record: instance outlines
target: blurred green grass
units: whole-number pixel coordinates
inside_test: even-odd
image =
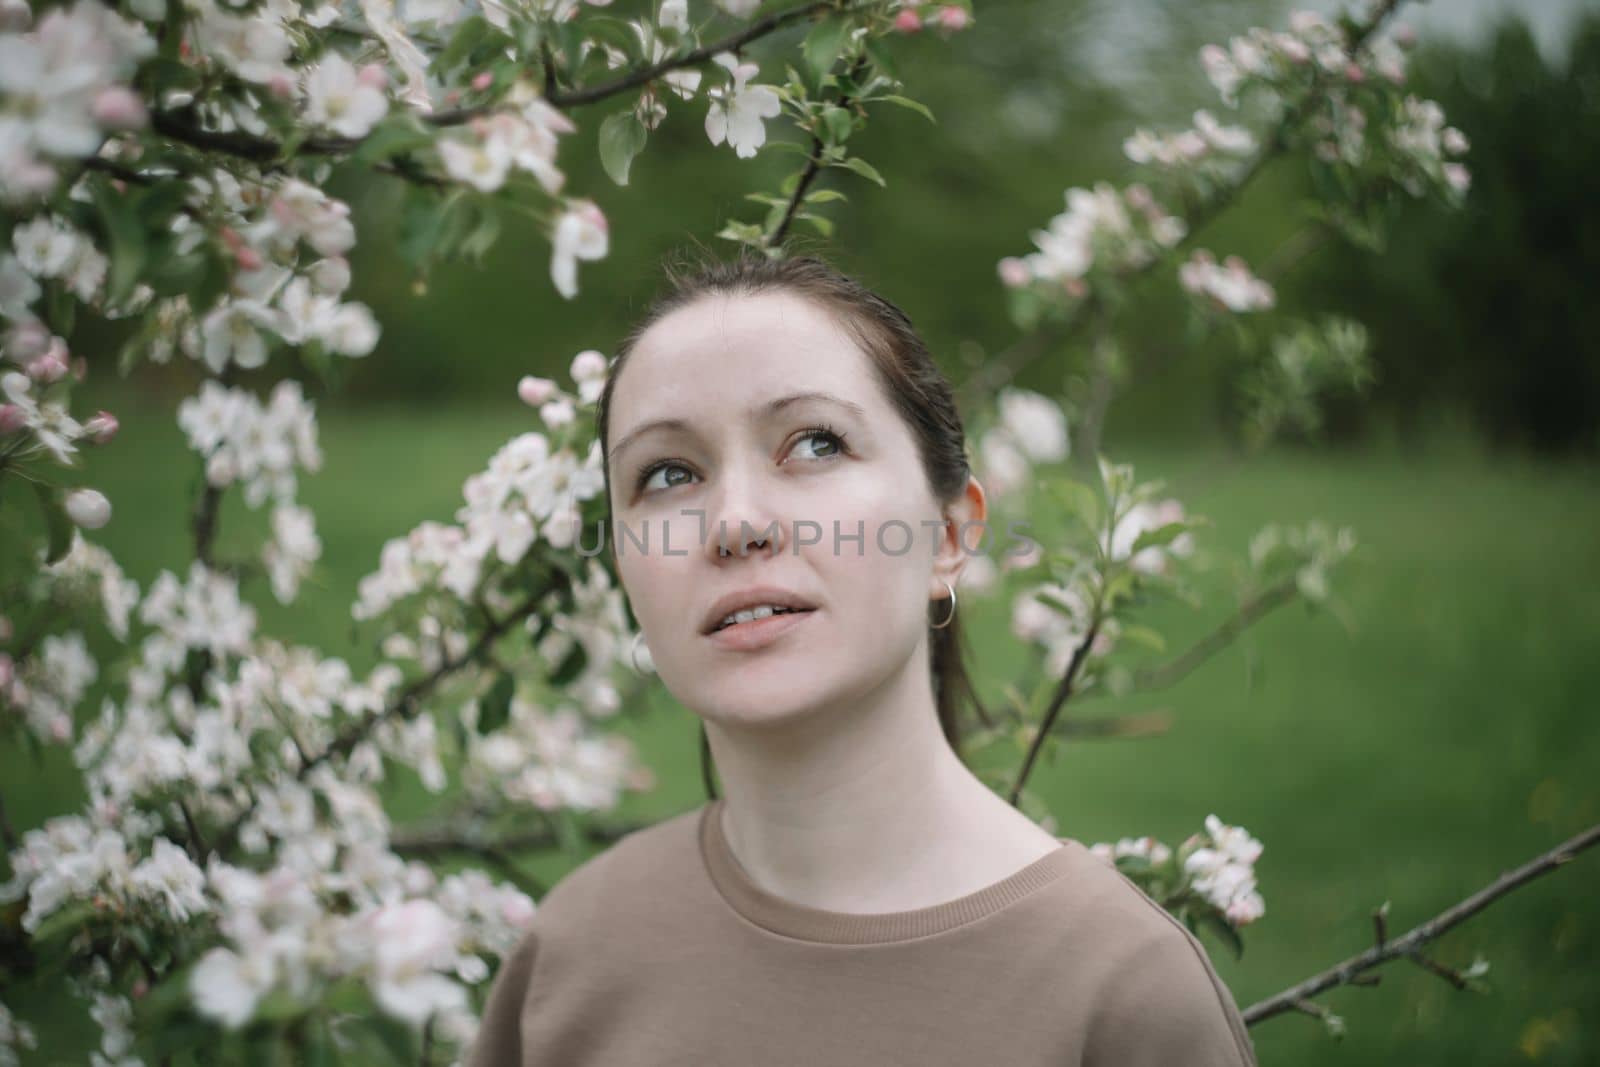
[[[1262,523],[1320,518],[1355,527],[1361,547],[1335,578],[1356,629],[1296,604],[1279,610],[1171,690],[1119,701],[1098,699],[1066,714],[1092,716],[1169,707],[1175,725],[1161,737],[1077,743],[1037,770],[1032,782],[1058,816],[1058,833],[1089,843],[1148,832],[1176,845],[1212,811],[1266,843],[1258,868],[1267,916],[1247,932],[1242,962],[1208,939],[1210,954],[1242,1008],[1371,945],[1371,909],[1391,900],[1390,935],[1404,932],[1600,817],[1600,733],[1593,720],[1599,688],[1600,472],[1487,455],[1458,439],[1407,452],[1381,443],[1335,453],[1280,449],[1237,465],[1216,446],[1138,441],[1108,450],[1215,523],[1205,547],[1238,557]],[[1594,1008],[1600,1001],[1600,912],[1592,896],[1600,857],[1591,854],[1505,898],[1430,949],[1442,963],[1465,967],[1478,952],[1490,959],[1490,997],[1457,992],[1413,965],[1389,964],[1378,988],[1342,988],[1318,999],[1350,1024],[1342,1042],[1329,1040],[1316,1020],[1292,1013],[1251,1029],[1262,1064],[1592,1064],[1600,1055]],[[314,582],[287,608],[256,589],[262,631],[370,663],[374,634],[354,632],[348,612],[358,580],[375,568],[381,543],[425,518],[450,519],[463,482],[508,437],[534,425],[521,408],[371,409],[349,414],[325,405],[320,417],[325,467],[302,481],[301,498],[316,510],[325,552]],[[161,568],[184,569],[191,555],[186,515],[197,468],[168,409],[119,405],[124,429],[114,445],[89,455],[83,481],[111,494],[115,517],[98,535],[144,588]],[[655,686],[646,715],[620,725],[660,776],[658,790],[625,799],[619,819],[659,820],[702,802],[695,718]],[[72,808],[76,791],[64,752],[37,764],[11,748],[0,753],[7,805],[20,829]],[[1007,633],[1004,603],[971,605],[976,677],[986,699],[1007,679],[1025,674],[1033,657]],[[40,1019],[46,1062],[64,1061],[85,1032],[58,991],[35,987],[6,994],[21,1015]],[[1213,596],[1202,614],[1174,605],[1153,614],[1177,651],[1225,615],[1228,601]],[[248,512],[233,494],[224,512],[222,546],[245,547],[266,516]],[[549,885],[579,859],[544,855],[527,866]],[[393,809],[415,810],[415,786],[401,785]]]

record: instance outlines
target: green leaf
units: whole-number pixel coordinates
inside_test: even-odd
[[[54,563],[65,557],[71,547],[73,532],[73,525],[65,510],[59,491],[40,482],[32,481],[48,532],[48,544],[46,562]]]
[[[436,134],[420,125],[410,113],[383,121],[362,140],[351,156],[354,161],[368,165],[411,151],[426,147],[434,142]]]
[[[807,193],[805,200],[805,206],[836,201],[848,201],[847,196],[838,190],[828,189],[818,189]]]
[[[842,161],[840,165],[865,177],[886,188],[886,182],[875,168],[859,157],[851,157]]]
[[[850,19],[835,15],[823,19],[816,23],[808,33],[802,44],[803,56],[813,75],[819,78],[831,68],[841,52],[852,26]]]
[[[459,251],[466,258],[475,264],[481,264],[482,260],[492,248],[500,233],[501,227],[501,214],[489,205],[480,210],[477,224],[460,242]]]
[[[869,34],[864,41],[864,49],[876,68],[889,78],[898,79],[898,67],[886,41],[880,37],[874,37]]]
[[[560,665],[550,677],[551,684],[560,687],[564,686],[575,680],[582,671],[588,661],[586,650],[581,642],[574,642],[572,647]]]
[[[1199,919],[1204,928],[1212,931],[1234,954],[1236,958],[1241,959],[1244,953],[1244,943],[1237,930],[1222,916],[1214,911],[1206,910],[1199,915]]]
[[[418,1044],[411,1029],[402,1022],[379,1013],[374,1013],[366,1022],[366,1028],[377,1037],[394,1061],[399,1064],[408,1064],[418,1062]]]
[[[823,237],[831,237],[834,232],[834,225],[832,221],[824,217],[807,212],[802,212],[796,217],[813,225]]]
[[[1157,653],[1165,652],[1167,646],[1165,639],[1160,632],[1148,626],[1137,624],[1123,624],[1120,633],[1121,639],[1135,643],[1151,649]]]
[[[899,95],[892,94],[876,98],[875,99],[895,104],[915,111],[925,116],[930,122],[937,124],[937,119],[928,107],[920,102],[910,98]]]
[[[846,109],[835,106],[828,106],[823,113],[823,123],[827,136],[827,144],[839,144],[847,141],[854,127],[854,116]]]
[[[113,306],[120,305],[131,292],[139,277],[145,262],[145,233],[132,196],[118,193],[108,181],[92,182],[92,196],[104,228],[109,255],[109,267],[106,279],[106,300]]]
[[[480,734],[488,734],[500,728],[508,721],[511,703],[515,693],[515,680],[509,672],[502,672],[480,703],[477,727]]]
[[[759,245],[764,243],[765,233],[760,227],[753,224],[734,221],[730,221],[715,236],[742,243]]]
[[[1032,594],[1033,598],[1055,610],[1068,619],[1076,619],[1080,611],[1056,595],[1046,590],[1037,590]]]
[[[1181,520],[1165,524],[1157,528],[1140,532],[1129,552],[1130,557],[1136,555],[1145,548],[1166,546],[1188,529],[1188,523]]]
[[[631,161],[643,148],[647,139],[647,131],[631,108],[610,115],[603,121],[599,134],[599,148],[602,162],[608,174],[618,186],[627,186]]]
[[[1075,518],[1089,531],[1098,532],[1104,523],[1100,494],[1092,487],[1075,479],[1052,484],[1052,492],[1068,514]]]
[[[454,33],[446,46],[429,66],[430,71],[441,76],[465,62],[478,45],[486,39],[493,28],[483,17],[475,15],[463,21]]]

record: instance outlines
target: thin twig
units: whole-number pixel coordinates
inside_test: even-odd
[[[765,243],[770,248],[779,245],[796,216],[810,186],[822,169],[822,158],[824,146],[821,134],[822,119],[820,115],[816,119],[818,130],[812,134],[806,166],[799,179],[781,220]],[[853,64],[849,76],[852,81],[867,67],[867,59],[863,55]],[[836,106],[847,107],[851,101],[850,94],[841,90],[835,100]]]
[[[1376,966],[1399,957],[1407,957],[1436,973],[1440,973],[1459,988],[1466,988],[1466,978],[1420,955],[1420,948],[1485,908],[1496,899],[1573,859],[1576,855],[1600,842],[1600,824],[1596,824],[1519,868],[1503,874],[1490,885],[1396,939],[1380,939],[1374,947],[1288,989],[1254,1004],[1241,1013],[1245,1023],[1251,1024],[1290,1010],[1304,1010],[1300,1005],[1325,990],[1344,984],[1368,984],[1355,980]]]
[[[1017,805],[1023,788],[1046,738],[1049,734],[1057,716],[1071,693],[1079,670],[1087,655],[1089,649],[1098,634],[1102,619],[1096,611],[1096,616],[1082,641],[1074,651],[1071,661],[1058,684],[1042,722],[1034,734],[1020,772],[1010,792],[1008,799],[1013,806]]]
[[[1162,665],[1140,669],[1133,675],[1133,691],[1139,692],[1166,688],[1179,681],[1208,659],[1232,643],[1245,629],[1276,608],[1294,599],[1299,590],[1291,577],[1251,597],[1212,631],[1174,659]],[[1086,694],[1083,699],[1092,699],[1092,694]]]

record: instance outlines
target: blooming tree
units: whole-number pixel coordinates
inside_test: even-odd
[[[671,110],[701,112],[710,150],[802,155],[756,221],[731,221],[718,236],[780,256],[795,221],[833,232],[820,207],[846,195],[819,182],[829,170],[885,182],[848,144],[877,104],[927,110],[900,91],[894,39],[927,32],[951,42],[974,18],[967,6],[892,0],[815,0],[786,7],[743,0],[662,0],[637,18],[576,0],[131,0],[40,8],[0,1],[0,317],[0,517],[6,528],[0,632],[0,734],[8,745],[63,746],[82,777],[88,803],[19,834],[0,813],[8,860],[0,945],[26,947],[0,965],[60,968],[102,1032],[94,1063],[192,1062],[196,1051],[276,1048],[304,1061],[452,1063],[471,1040],[488,981],[537,909],[536,890],[507,856],[625,834],[598,818],[655,777],[608,724],[645,680],[627,670],[633,638],[615,573],[579,537],[606,514],[594,409],[611,364],[600,350],[578,353],[564,382],[528,376],[516,388],[541,425],[508,441],[464,484],[461,508],[388,541],[355,595],[352,618],[380,633],[381,660],[364,675],[313,648],[259,631],[255,597],[292,603],[322,554],[314,515],[297,497],[297,478],[322,464],[314,408],[291,371],[372,356],[381,333],[371,309],[350,298],[351,211],[322,187],[337,162],[407,184],[404,237],[421,262],[483,255],[507,210],[532,215],[549,240],[551,284],[568,299],[609,248],[601,195],[567,189],[560,139],[595,120],[605,172],[619,185]],[[1124,148],[1139,180],[1066,191],[1065,210],[1031,235],[1036,250],[997,265],[1020,340],[962,386],[982,401],[975,457],[997,515],[1050,516],[1067,534],[1047,551],[970,561],[963,585],[975,597],[1008,598],[1014,636],[1039,647],[1036,677],[1007,684],[1003,717],[976,723],[967,759],[1031,817],[1052,818],[1025,783],[1045,748],[1068,742],[1065,702],[1170,685],[1253,621],[1291,598],[1337,607],[1329,579],[1355,537],[1321,523],[1261,529],[1243,565],[1242,606],[1205,640],[1167,661],[1164,637],[1139,618],[1153,598],[1191,595],[1205,521],[1098,450],[1104,408],[1128,369],[1115,341],[1137,277],[1167,276],[1189,295],[1199,328],[1233,330],[1260,350],[1244,386],[1253,440],[1315,421],[1320,390],[1366,380],[1365,336],[1357,322],[1278,320],[1270,271],[1192,244],[1194,234],[1277,156],[1300,158],[1323,183],[1313,225],[1362,243],[1374,240],[1388,214],[1419,198],[1458,204],[1469,186],[1465,137],[1404,87],[1407,40],[1389,1],[1340,20],[1298,13],[1284,30],[1254,29],[1199,57],[1230,119],[1204,109],[1180,132],[1134,131]],[[205,380],[176,416],[203,474],[193,506],[193,562],[141,589],[88,534],[113,520],[113,500],[75,479],[80,450],[114,446],[116,415],[72,408],[90,361],[72,347],[79,316],[128,321],[119,370],[186,359]],[[1144,836],[1093,847],[1184,920],[1231,943],[1266,910],[1253,873],[1263,845],[1215,815],[1176,849]],[[1338,1021],[1308,998],[1439,935],[1448,923],[1388,943],[1369,955],[1246,1012],[1250,1021],[1294,1007]],[[1082,360],[1095,386],[1078,407],[1009,384],[1027,363],[1051,353]],[[379,793],[395,767],[411,768],[451,814],[435,826],[392,827]],[[269,535],[249,560],[216,551],[221,500],[235,490],[250,509],[270,508]],[[0,1003],[0,1065],[33,1046],[33,1030]],[[793,53],[757,59],[751,45],[793,27]],[[238,371],[265,368],[277,382],[264,396],[240,386]],[[113,668],[90,654],[90,632],[123,650]],[[447,875],[433,865],[446,855],[482,861]],[[102,677],[107,694],[98,709],[83,705]],[[800,138],[770,136],[784,116]]]

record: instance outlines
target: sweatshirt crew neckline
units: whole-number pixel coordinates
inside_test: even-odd
[[[1082,845],[1070,838],[1058,838],[1062,846],[997,882],[959,898],[918,909],[880,913],[846,913],[803,906],[772,894],[755,883],[736,859],[722,830],[721,816],[725,798],[719,797],[702,808],[698,834],[701,854],[711,880],[730,906],[744,918],[771,932],[807,941],[844,945],[876,944],[908,940],[942,933],[992,914],[1065,875]]]

